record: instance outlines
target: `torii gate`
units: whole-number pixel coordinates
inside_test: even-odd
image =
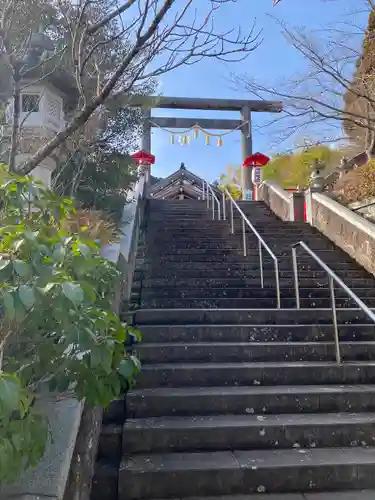
[[[274,101],[201,98],[190,98],[155,96],[129,96],[128,106],[143,108],[144,118],[141,149],[151,153],[151,130],[153,126],[167,128],[188,129],[198,124],[204,129],[227,130],[239,129],[241,133],[242,151],[243,160],[252,154],[252,137],[251,112],[259,112],[280,113],[283,108],[282,102]],[[236,120],[230,119],[205,119],[165,117],[151,117],[151,111],[154,108],[201,110],[236,111],[240,113],[240,119]],[[250,189],[251,193],[253,188],[252,179],[252,168],[241,167],[241,183],[243,198]]]

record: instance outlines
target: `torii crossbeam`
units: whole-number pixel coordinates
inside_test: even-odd
[[[168,97],[162,96],[128,96],[126,105],[143,108],[145,118],[143,128],[142,149],[151,153],[151,130],[153,126],[181,129],[190,128],[197,124],[206,129],[215,129],[232,130],[239,128],[242,139],[242,155],[243,159],[253,154],[252,139],[251,112],[280,113],[283,109],[283,103],[278,101],[225,99]],[[152,108],[211,110],[228,111],[236,111],[240,113],[240,120],[218,119],[204,119],[165,117],[151,117]],[[247,193],[252,192],[252,168],[242,168],[241,182],[243,197],[246,198]]]

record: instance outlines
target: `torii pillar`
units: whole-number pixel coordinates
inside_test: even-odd
[[[151,128],[154,126],[166,128],[187,129],[199,124],[203,129],[226,130],[240,130],[241,134],[242,152],[242,161],[252,154],[252,137],[251,116],[252,112],[265,112],[278,113],[283,110],[282,102],[274,101],[252,100],[199,98],[189,98],[157,96],[124,96],[119,95],[111,101],[116,105],[116,99],[120,99],[129,106],[143,108],[145,120],[142,139],[142,149],[151,153]],[[240,113],[241,120],[225,119],[176,118],[172,117],[154,117],[150,121],[152,108],[157,108],[198,110],[235,111]],[[241,186],[243,199],[246,199],[246,195],[253,192],[252,173],[252,168],[241,167]]]
[[[241,131],[242,157],[242,163],[249,156],[251,156],[253,152],[252,149],[252,137],[251,114],[251,110],[249,106],[245,105],[241,110],[241,118],[243,125]],[[241,166],[241,184],[242,198],[246,200],[246,195],[248,192],[253,193],[252,172],[252,168]]]

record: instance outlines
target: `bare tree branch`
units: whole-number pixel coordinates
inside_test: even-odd
[[[357,25],[353,31],[348,23],[346,32],[342,29],[326,32],[320,31],[319,37],[303,28],[290,30],[285,23],[277,21],[287,41],[303,59],[307,63],[308,69],[306,73],[292,79],[271,84],[257,81],[249,75],[232,75],[232,81],[235,85],[262,99],[282,98],[284,102],[284,113],[266,124],[279,134],[278,145],[303,129],[309,136],[317,130],[320,136],[329,129],[335,130],[335,135],[328,142],[342,141],[344,134],[342,129],[351,126],[375,139],[375,75],[373,71],[363,77],[353,79],[353,68],[362,55],[356,48],[364,36],[363,28],[358,41]],[[344,101],[349,97],[355,102],[356,106],[348,107]],[[322,136],[322,141],[327,140]]]

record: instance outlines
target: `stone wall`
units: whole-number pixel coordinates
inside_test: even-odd
[[[264,181],[259,188],[259,200],[264,201],[279,218],[285,221],[304,221],[304,192],[291,192],[284,190],[278,183],[271,181]]]
[[[309,222],[318,229],[338,246],[346,252],[371,273],[375,275],[375,225],[322,193],[312,193],[309,202]]]
[[[275,214],[283,220],[287,221],[291,220],[291,194],[282,189],[277,183],[270,181],[264,181],[259,188],[260,200],[264,201],[271,209]]]

